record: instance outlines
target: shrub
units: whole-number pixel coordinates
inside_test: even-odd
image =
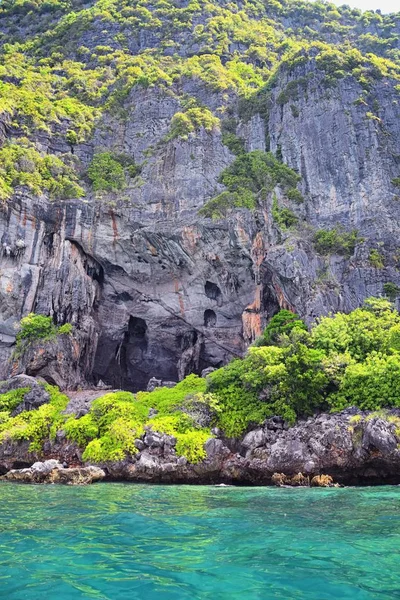
[[[57,330],[51,317],[38,314],[31,313],[20,320],[20,329],[17,335],[17,341],[25,340],[29,341],[35,341],[41,339],[47,339],[55,335]]]
[[[277,314],[272,317],[262,335],[257,341],[256,346],[269,345],[273,345],[278,343],[281,335],[288,334],[296,327],[303,330],[307,330],[306,324],[300,318],[297,314],[285,309],[281,309]]]
[[[66,438],[78,444],[79,446],[84,447],[92,440],[97,437],[99,431],[98,427],[91,414],[87,414],[78,419],[74,418],[69,419],[64,425],[63,428],[66,434]]]
[[[388,282],[383,285],[383,290],[385,294],[389,299],[389,300],[393,301],[399,296],[400,292],[400,287],[396,284],[392,282]]]
[[[278,206],[278,202],[276,196],[275,196],[273,200],[272,209],[272,216],[275,222],[280,228],[285,229],[289,228],[297,224],[298,220],[297,216],[289,209],[285,207],[281,208]]]
[[[206,458],[206,452],[204,448],[204,444],[210,437],[210,432],[206,431],[189,431],[185,433],[177,435],[176,451],[178,455],[184,456],[190,463],[195,464]]]
[[[185,112],[178,112],[172,117],[170,131],[166,138],[168,140],[178,138],[187,139],[190,134],[199,130],[202,128],[209,132],[219,127],[220,122],[218,118],[214,116],[210,110],[204,107],[194,107],[189,109]]]
[[[40,341],[44,342],[53,339],[58,335],[67,335],[71,333],[73,328],[70,323],[66,323],[58,327],[53,322],[52,317],[33,313],[31,313],[22,318],[19,324],[19,330],[16,337],[16,349],[17,355],[20,353],[32,343]]]
[[[342,255],[349,258],[354,252],[356,245],[362,241],[362,238],[358,238],[358,232],[355,230],[348,232],[342,230],[338,228],[334,228],[330,230],[319,230],[314,235],[314,245],[318,253],[325,255],[332,253]]]
[[[18,143],[7,143],[0,150],[0,202],[5,202],[14,192],[17,187],[26,186],[36,195],[42,195],[45,191],[49,193],[50,198],[66,199],[71,198],[78,198],[84,195],[84,191],[77,183],[78,179],[72,168],[68,166],[59,158],[50,154],[43,156],[27,141],[22,140]]]
[[[88,175],[94,191],[118,191],[123,189],[126,184],[125,176],[123,167],[118,160],[117,161],[111,152],[103,152],[95,155],[88,169]]]
[[[363,410],[377,410],[383,407],[400,407],[400,397],[398,393],[400,386],[400,354],[385,356],[378,353],[372,353],[366,358],[364,363],[351,364],[346,369],[343,378],[340,383],[339,391],[331,396],[330,403],[335,412],[354,405]]]
[[[370,252],[369,257],[370,264],[375,268],[380,269],[384,267],[384,262],[382,254],[376,249],[372,249]]]
[[[49,438],[54,438],[58,429],[61,429],[66,417],[62,412],[66,407],[69,399],[59,391],[57,387],[45,384],[44,388],[50,393],[50,398],[49,403],[41,406],[36,410],[23,412],[14,417],[11,417],[0,424],[0,443],[6,439],[21,440],[26,440],[30,441],[30,452],[40,452],[44,441]]]
[[[271,152],[256,151],[240,154],[231,165],[222,172],[218,180],[228,189],[209,201],[200,209],[199,214],[206,217],[219,218],[225,216],[228,211],[234,208],[246,208],[251,210],[256,207],[257,200],[261,200],[278,185],[285,191],[291,193],[292,197],[297,195],[293,192],[300,178],[294,171],[279,161]],[[282,209],[280,223],[287,223],[294,224],[298,220],[289,209]]]
[[[0,395],[0,410],[3,414],[6,410],[8,415],[12,411],[23,401],[25,394],[31,389],[28,387],[24,388],[19,388]]]

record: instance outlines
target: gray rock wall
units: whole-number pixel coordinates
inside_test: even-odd
[[[367,116],[372,107],[357,103],[362,88],[349,76],[327,89],[312,62],[288,76],[283,71],[268,101],[268,118],[257,115],[238,124],[237,133],[245,139],[246,150],[267,149],[281,153],[284,162],[301,173],[304,205],[289,204],[279,189],[274,190],[280,203],[293,209],[301,220],[294,230],[279,230],[271,215],[272,194],[254,213],[241,208],[219,221],[200,218],[197,211],[222,188],[218,181],[219,174],[235,158],[222,142],[221,131],[192,133],[187,140],[164,140],[172,115],[181,108],[177,99],[157,88],[134,88],[125,104],[124,115],[106,114],[99,123],[91,141],[75,148],[83,172],[96,151],[123,152],[142,164],[142,174],[119,193],[97,196],[88,187],[85,199],[61,203],[34,197],[23,187],[0,213],[0,377],[23,370],[71,388],[101,380],[114,387],[144,389],[151,376],[173,381],[209,366],[218,366],[243,353],[278,307],[291,307],[309,321],[332,310],[352,310],[370,295],[381,295],[384,281],[400,284],[398,268],[399,199],[391,180],[400,175],[400,105],[392,82],[381,80],[372,91],[368,102],[380,107],[375,119]],[[53,349],[52,368],[33,357],[32,367],[10,360],[18,319],[32,311],[53,315],[56,323],[72,322],[75,330],[69,343]],[[357,229],[364,240],[351,258],[318,256],[312,243],[313,231],[338,225]],[[280,104],[277,99],[289,82],[312,74],[296,100]],[[189,90],[210,107],[220,106],[221,98],[200,83]],[[377,248],[384,258],[385,267],[377,269],[370,264],[369,251]],[[43,150],[55,146],[51,134],[40,140]]]

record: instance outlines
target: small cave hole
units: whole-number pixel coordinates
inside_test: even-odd
[[[214,327],[216,326],[217,318],[216,314],[213,310],[209,309],[206,309],[204,313],[204,326],[207,327]]]
[[[220,288],[214,283],[210,281],[206,281],[205,288],[205,294],[209,299],[217,301],[219,307],[222,303],[222,294]]]

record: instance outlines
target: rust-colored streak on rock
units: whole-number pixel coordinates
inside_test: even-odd
[[[158,252],[156,248],[149,242],[147,242],[147,246],[149,251],[152,256],[158,256]]]
[[[282,289],[278,282],[275,279],[273,282],[273,286],[275,291],[279,306],[282,309],[286,309],[295,312],[295,310],[293,306],[287,301],[285,297]]]
[[[200,234],[196,227],[185,226],[182,232],[182,236],[184,241],[184,245],[187,250],[194,252],[198,243],[201,238]]]
[[[264,260],[266,253],[263,235],[261,231],[256,234],[253,242],[251,251],[252,257],[255,267],[259,268]]]
[[[174,281],[175,293],[178,294],[178,299],[180,311],[181,316],[184,317],[185,313],[184,301],[183,300],[182,294],[180,288],[180,284],[178,280],[174,278]]]
[[[248,305],[243,312],[242,316],[243,330],[243,336],[246,343],[250,343],[260,336],[262,332],[261,305],[262,284],[257,284],[255,292],[255,297],[254,302]]]
[[[110,211],[110,215],[112,224],[113,234],[113,244],[115,244],[119,236],[116,220],[115,214],[111,209]]]

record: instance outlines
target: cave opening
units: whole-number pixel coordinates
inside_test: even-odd
[[[147,324],[145,320],[139,317],[130,316],[125,334],[123,340],[116,353],[116,359],[119,364],[120,369],[121,388],[134,391],[141,389],[145,389],[145,384],[148,381],[143,381],[143,374],[140,369],[140,365],[143,361],[148,348],[147,331]]]
[[[204,291],[205,289],[205,294],[208,298],[217,302],[218,306],[222,306],[222,294],[220,288],[214,283],[210,281],[206,281]]]
[[[207,327],[215,327],[216,325],[217,320],[217,316],[215,312],[211,309],[207,309],[204,313],[204,326]]]

